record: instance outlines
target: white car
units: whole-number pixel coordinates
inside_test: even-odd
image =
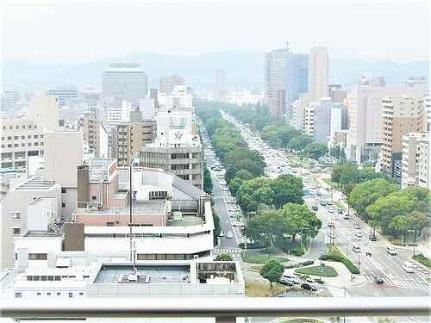
[[[224,232],[222,231],[221,230],[218,236],[219,237],[224,237]]]
[[[359,238],[363,237],[362,236],[362,232],[359,231],[355,233],[355,236]]]
[[[233,235],[231,231],[228,232],[226,237],[229,239],[232,239],[233,237]]]
[[[386,250],[388,254],[393,256],[397,255],[397,252],[395,248],[391,247],[387,247]]]

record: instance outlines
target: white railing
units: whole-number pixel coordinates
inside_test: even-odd
[[[333,316],[344,317],[365,316],[369,317],[378,316],[429,316],[431,308],[430,299],[426,297],[379,297],[365,298],[361,297],[351,298],[306,298],[302,297],[290,298],[224,298],[179,297],[175,298],[101,298],[69,299],[52,301],[28,299],[13,299],[1,300],[0,311],[2,317],[21,318],[73,318],[96,317],[202,317],[215,317],[217,322],[235,322],[236,317],[258,317],[267,316],[276,317],[280,316],[287,317],[324,317]]]

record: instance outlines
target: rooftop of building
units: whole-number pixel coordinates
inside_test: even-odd
[[[190,265],[167,265],[163,266],[159,265],[139,265],[135,267],[136,271],[134,269],[131,265],[103,265],[97,275],[94,282],[95,284],[102,283],[104,284],[109,283],[117,284],[128,283],[140,283],[144,284],[157,283],[157,284],[164,283],[172,284],[173,283],[190,283]],[[135,273],[136,280],[128,279],[130,274]]]
[[[28,231],[22,236],[27,237],[45,237],[43,238],[50,237],[60,237],[61,235],[60,233],[53,231],[48,231],[34,230],[30,230],[32,231]]]
[[[52,189],[53,187],[57,185],[54,181],[45,179],[41,177],[35,176],[28,179],[28,180],[14,188],[15,191],[36,190],[41,190],[39,191],[45,190],[47,191]]]
[[[156,215],[165,214],[167,211],[167,200],[150,200],[146,201],[134,201],[132,210],[134,215]],[[130,211],[129,206],[119,208],[114,208],[98,209],[97,207],[93,208],[80,208],[76,209],[74,213],[77,215],[98,215],[102,216],[109,215],[129,215]]]

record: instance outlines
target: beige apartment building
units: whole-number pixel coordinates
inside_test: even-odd
[[[140,122],[134,122],[122,123],[114,127],[112,134],[112,157],[117,159],[118,166],[124,166],[129,165],[130,160],[139,153],[145,145],[153,142],[156,134],[156,124],[155,120],[144,120]]]
[[[421,133],[410,133],[403,136],[402,149],[402,181],[401,183],[403,188],[410,186],[419,186],[431,189],[430,176],[430,161],[431,163],[430,154],[431,153],[430,146],[430,132],[423,132]]]
[[[42,129],[34,122],[26,118],[18,118],[14,119],[2,119],[1,122],[2,126],[1,131],[1,169],[14,168],[21,172],[25,172],[27,170],[28,158],[31,156],[43,156],[44,152],[44,137]]]
[[[403,136],[409,133],[422,131],[424,126],[424,106],[422,97],[402,95],[404,96],[388,97],[383,98],[383,141],[380,153],[380,170],[394,177],[399,182],[401,182],[401,160]]]
[[[88,111],[80,118],[79,123],[79,128],[81,129],[84,143],[84,148],[86,153],[94,154],[94,158],[108,158],[108,134],[104,126],[98,119],[95,111]]]

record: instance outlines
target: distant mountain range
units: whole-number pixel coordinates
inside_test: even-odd
[[[3,86],[27,90],[39,90],[60,85],[71,84],[81,87],[88,84],[100,89],[102,72],[110,62],[131,61],[141,63],[147,74],[149,79],[150,86],[157,87],[160,75],[178,74],[184,77],[189,85],[195,88],[202,88],[212,86],[216,69],[226,69],[226,81],[228,86],[235,88],[245,87],[258,90],[263,86],[264,71],[263,67],[264,53],[247,51],[226,51],[194,55],[168,55],[151,52],[145,52],[132,54],[119,58],[106,59],[85,63],[68,63],[60,64],[34,63],[27,61],[3,61]],[[348,86],[356,83],[363,72],[368,72],[385,77],[387,84],[400,84],[410,77],[424,76],[429,80],[429,61],[416,61],[399,63],[390,61],[373,61],[350,59],[341,59],[333,58],[330,62],[330,81]]]

